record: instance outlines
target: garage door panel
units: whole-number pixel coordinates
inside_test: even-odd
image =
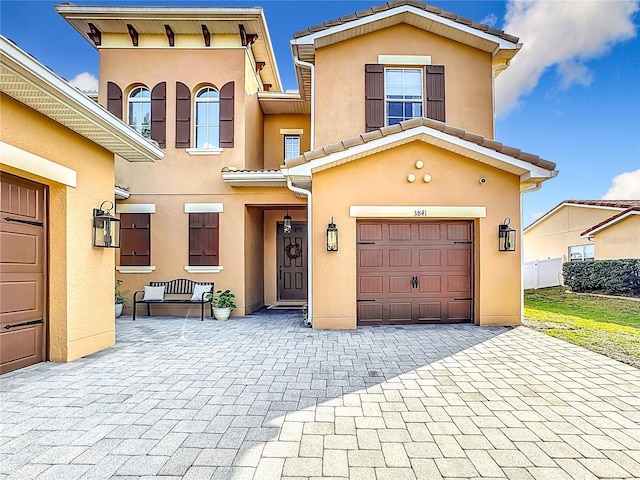
[[[470,224],[466,223],[461,223],[451,224],[451,223],[446,225],[447,233],[447,239],[451,241],[471,241],[471,231]]]
[[[361,276],[359,279],[359,294],[383,294],[383,276]]]
[[[465,267],[465,269],[469,267],[471,262],[470,253],[470,248],[463,249],[451,249],[446,251],[447,264],[446,262],[447,267]]]
[[[36,363],[40,362],[44,360],[44,347],[43,343],[44,335],[43,324],[33,326],[29,326],[12,331],[6,332],[0,335],[0,373],[4,373]]]
[[[440,249],[419,249],[419,260],[418,265],[422,267],[438,267],[442,265],[442,257]]]
[[[412,241],[412,225],[405,223],[398,223],[396,224],[388,224],[389,238],[390,241]]]
[[[470,294],[470,285],[471,283],[469,275],[446,275],[446,293],[455,294],[461,296],[465,296],[461,294]]]
[[[361,303],[358,303],[358,318],[360,323],[379,323],[383,321],[383,304],[380,302],[365,302]]]
[[[441,294],[443,289],[442,288],[442,277],[439,275],[419,275],[418,291],[421,293],[430,294]]]
[[[389,276],[389,285],[388,292],[391,294],[411,294],[412,292],[411,276],[405,275],[399,276]]]
[[[440,322],[442,318],[442,303],[439,301],[422,301],[418,303],[418,320],[428,322]]]
[[[383,266],[383,251],[380,249],[373,250],[361,250],[359,257],[359,266],[363,268],[371,267],[376,268]]]
[[[471,300],[464,300],[462,301],[451,301],[447,302],[447,321],[452,322],[467,322],[471,321]]]
[[[368,223],[363,223],[358,225],[358,241],[378,241],[382,240],[382,225],[378,223],[374,224]]]
[[[440,241],[442,236],[441,231],[441,224],[419,224],[418,227],[418,240],[422,242],[427,241]]]
[[[389,321],[394,323],[401,322],[412,322],[412,302],[389,302],[388,306],[389,316]]]
[[[412,256],[413,258],[413,253],[411,249],[389,249],[389,267],[411,267],[413,263]]]

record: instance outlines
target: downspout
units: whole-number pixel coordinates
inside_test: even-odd
[[[310,109],[311,107],[310,129],[311,129],[310,136],[310,151],[313,151],[315,148],[315,66],[311,63],[299,60],[295,55],[294,57],[294,63],[299,66],[309,68],[311,73],[311,97],[310,102],[311,104]]]
[[[504,70],[509,67],[511,61],[507,61],[504,65],[500,65],[492,68],[492,98],[493,120],[493,138],[495,141],[496,135],[496,116],[495,93],[495,80],[499,72]]]
[[[307,220],[307,235],[308,243],[307,247],[308,269],[308,321],[312,326],[313,319],[312,286],[313,280],[312,241],[313,237],[312,232],[312,192],[309,190],[294,186],[292,183],[291,177],[287,176],[287,187],[292,191],[299,194],[307,196],[307,205],[308,209]]]
[[[524,250],[524,228],[522,227],[523,211],[523,200],[522,198],[524,194],[531,193],[538,191],[542,187],[542,182],[539,182],[520,191],[520,208],[521,230],[520,236],[521,276],[521,287],[520,291],[521,299],[521,323],[524,317]]]

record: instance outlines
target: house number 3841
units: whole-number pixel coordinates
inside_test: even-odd
[[[416,217],[426,217],[427,215],[427,211],[426,209],[422,209],[420,210],[414,210],[414,212],[413,216]]]

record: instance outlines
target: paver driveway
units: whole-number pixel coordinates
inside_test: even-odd
[[[299,315],[267,313],[222,322],[175,318],[141,318],[134,323],[125,317],[117,321],[118,346],[69,364],[42,364],[1,376],[0,478],[74,479],[78,478],[251,479],[324,477],[374,479],[504,478],[545,479],[640,478],[640,370],[522,327],[513,329],[449,326],[366,327],[353,331],[314,331],[301,326]]]

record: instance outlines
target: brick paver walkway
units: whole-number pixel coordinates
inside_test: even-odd
[[[222,322],[192,318],[141,318],[134,323],[125,317],[117,321],[118,346],[69,364],[42,364],[0,377],[0,479],[214,479],[347,478],[367,480],[465,478],[552,479],[640,478],[640,370],[522,327],[517,329],[445,326],[369,327],[351,331],[315,331],[302,327],[299,315],[266,313]]]

